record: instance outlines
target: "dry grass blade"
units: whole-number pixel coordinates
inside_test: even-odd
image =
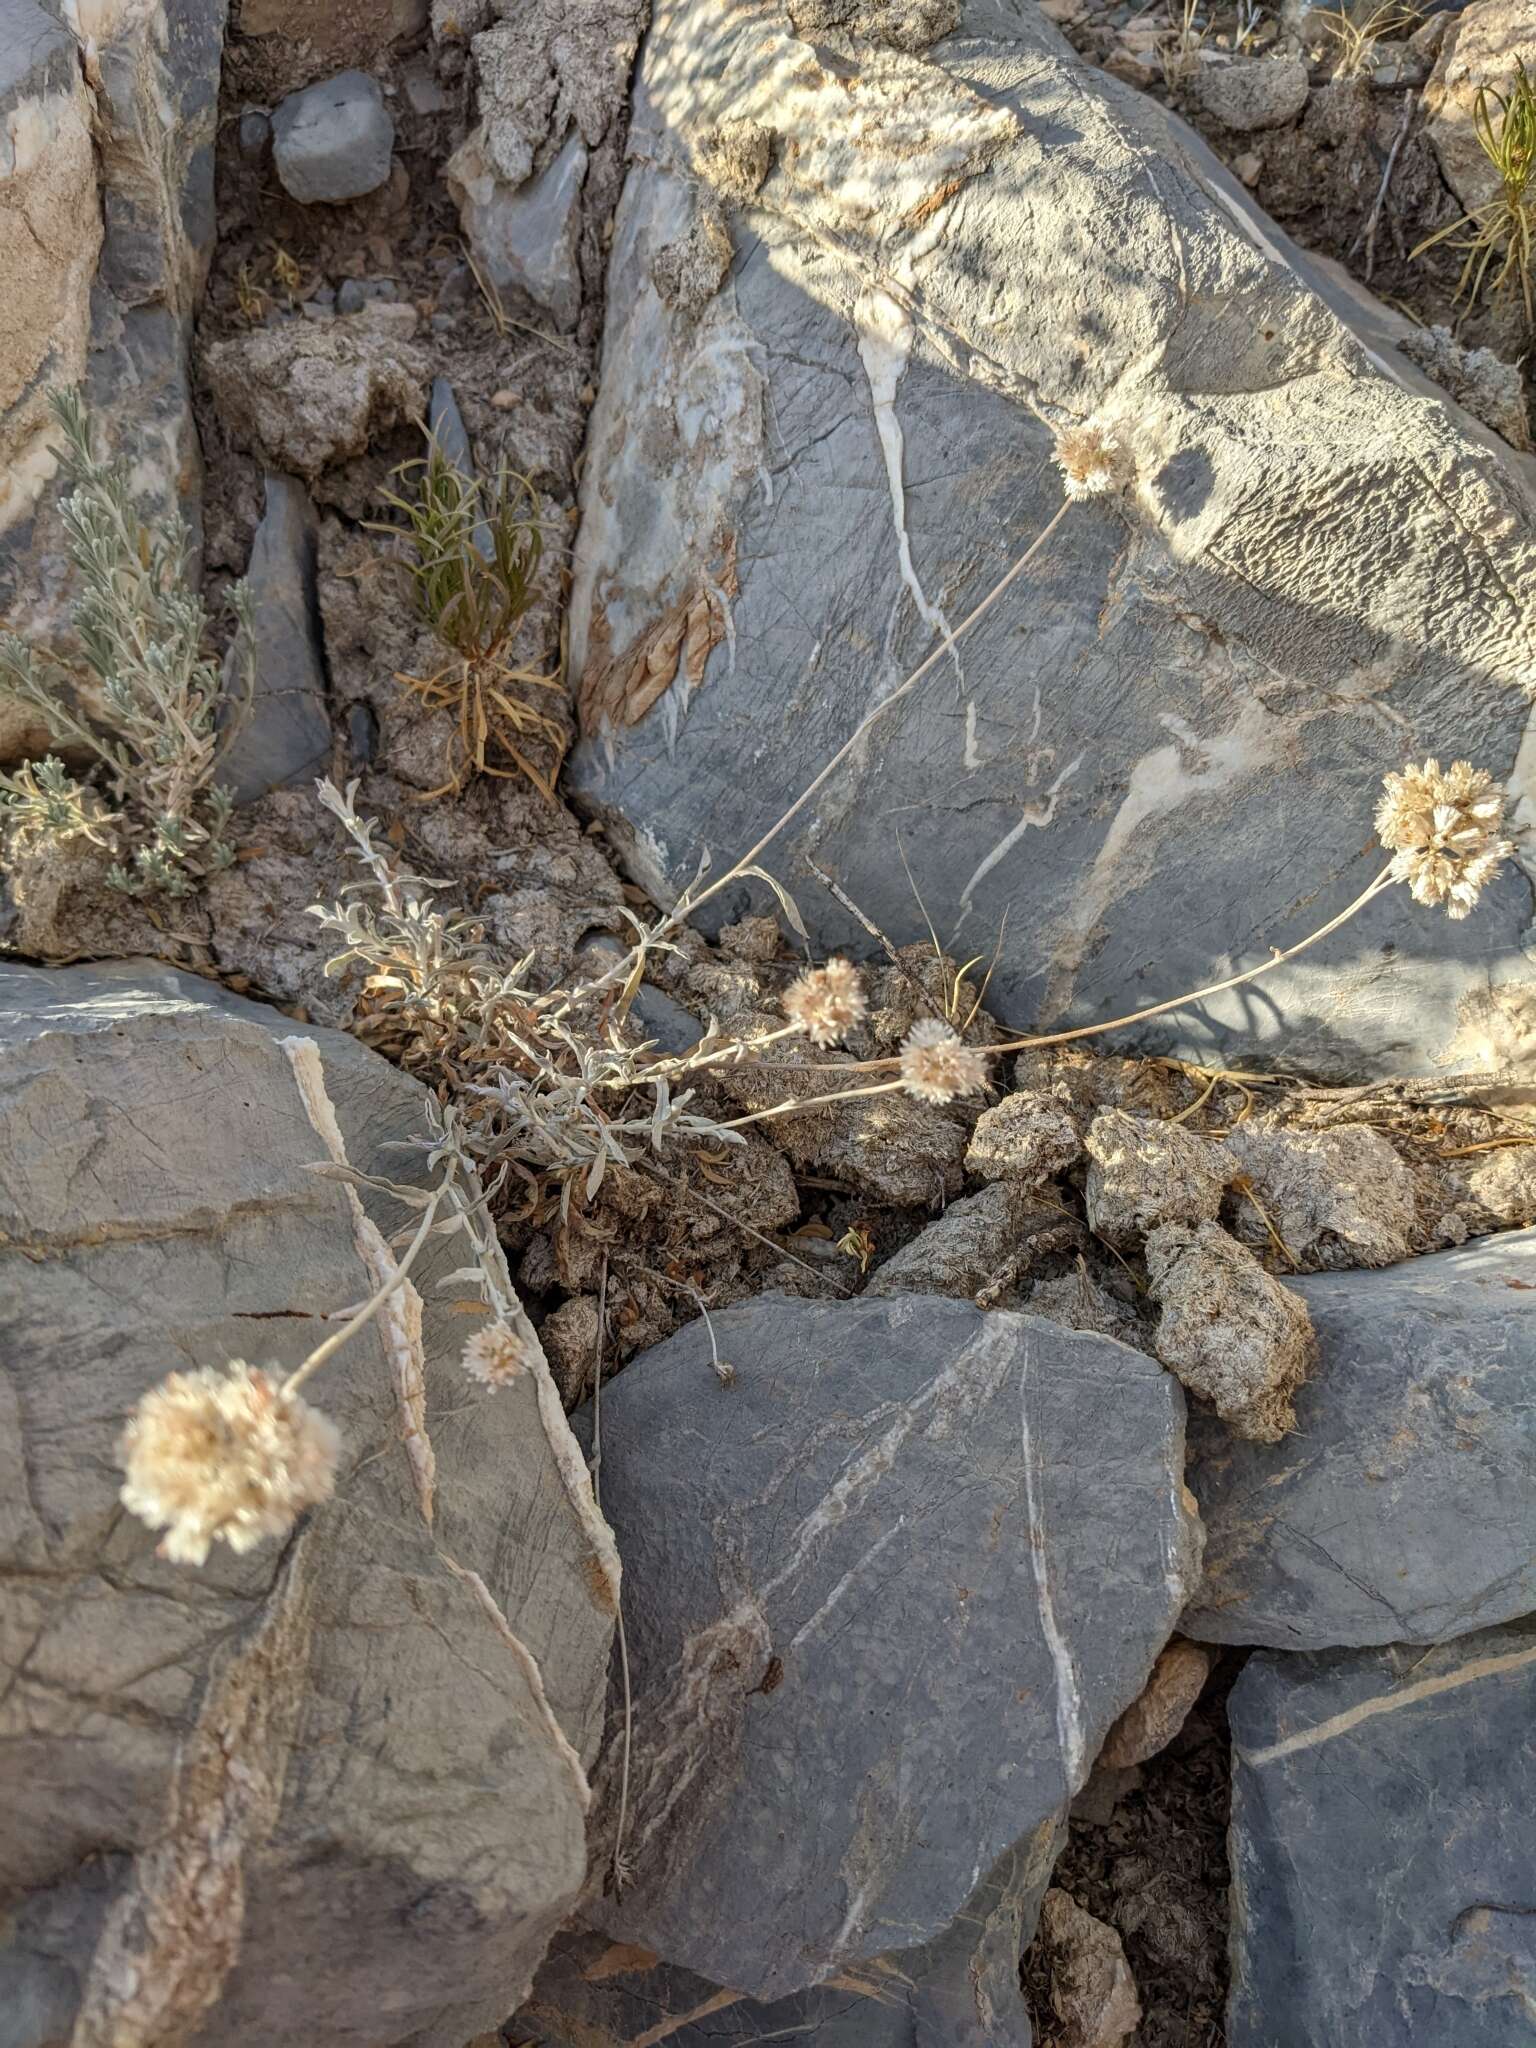
[[[1404,35],[1417,26],[1421,15],[1420,8],[1395,0],[1380,0],[1374,6],[1363,6],[1342,4],[1337,9],[1319,11],[1316,17],[1336,47],[1335,76],[1345,78],[1362,74],[1370,69],[1376,45],[1382,39]]]
[[[1493,198],[1421,241],[1411,253],[1415,259],[1443,242],[1465,254],[1454,296],[1474,302],[1486,287],[1495,294],[1519,280],[1527,324],[1536,323],[1536,302],[1532,274],[1536,251],[1536,200],[1530,189],[1536,170],[1536,89],[1519,60],[1508,96],[1485,86],[1479,87],[1474,100],[1474,126],[1478,142],[1499,178],[1499,189]]]
[[[521,775],[551,801],[568,734],[564,723],[526,700],[523,690],[543,690],[565,699],[561,669],[548,674],[509,662],[505,652],[532,605],[543,547],[536,495],[530,481],[503,467],[491,481],[465,476],[433,442],[426,457],[396,472],[402,481],[414,478],[415,488],[384,494],[404,524],[382,529],[405,537],[415,557],[405,562],[419,614],[453,657],[429,677],[397,674],[396,680],[434,710],[448,710],[456,722],[448,778],[427,799],[458,791],[476,773],[512,780]]]

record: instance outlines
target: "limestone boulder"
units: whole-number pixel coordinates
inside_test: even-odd
[[[292,1022],[193,977],[139,960],[108,969],[0,969],[0,1687],[1,1967],[7,2043],[252,2048],[302,2041],[314,2048],[455,2048],[514,2006],[583,1881],[586,1775],[598,1737],[615,1598],[612,1551],[545,1369],[489,1394],[459,1370],[466,1323],[438,1286],[460,1240],[443,1240],[422,1273],[424,1422],[436,1476],[427,1488],[376,1322],[306,1389],[340,1429],[344,1447],[335,1495],[283,1540],[238,1556],[219,1544],[201,1569],[159,1560],[153,1535],[119,1504],[114,1442],[136,1400],[169,1371],[241,1358],[291,1367],[373,1287],[348,1189],[309,1170],[326,1156],[282,1045]],[[392,1147],[422,1134],[422,1090],[350,1037],[316,1031],[325,1084],[353,1166],[406,1180],[421,1168]],[[381,1231],[400,1227],[401,1206],[367,1191],[362,1200]]]
[[[73,578],[65,557],[54,427],[45,403],[51,389],[84,385],[102,448],[127,455],[146,510],[183,510],[196,537],[201,465],[186,373],[188,342],[214,239],[213,153],[227,0],[107,0],[83,10],[6,0],[0,12],[0,288],[9,311],[0,352],[0,605],[11,628],[51,645],[67,646]],[[0,701],[0,760],[34,751],[47,739],[30,716]]]
[[[1311,932],[1364,888],[1379,776],[1410,758],[1468,756],[1525,786],[1536,655],[1536,509],[1531,468],[1397,352],[1381,312],[1313,267],[1176,116],[1078,58],[1032,0],[968,0],[938,41],[894,48],[880,6],[658,0],[637,78],[627,183],[612,242],[602,373],[583,474],[570,641],[585,734],[572,768],[578,799],[609,822],[637,880],[662,897],[687,883],[706,845],[719,866],[768,830],[866,716],[989,591],[1064,505],[1052,430],[1092,419],[1113,431],[1136,481],[1124,499],[1075,503],[1020,580],[889,714],[794,820],[770,857],[826,950],[873,945],[803,865],[806,854],[897,944],[923,934],[914,881],[947,952],[992,957],[988,1006],[1019,1026],[1087,1024],[1218,980]],[[1423,1070],[1439,1058],[1492,1069],[1531,1060],[1530,875],[1513,866],[1466,922],[1454,925],[1390,891],[1334,937],[1262,981],[1147,1024],[1141,1042],[1214,1064],[1262,1051],[1323,1074]],[[713,207],[726,219],[734,256],[711,299],[672,291],[673,255]],[[712,907],[738,915],[748,888]]]
[[[1457,2048],[1514,2048],[1529,2041],[1536,1988],[1535,1904],[1528,1824],[1536,1789],[1530,1730],[1536,1710],[1536,1631],[1529,1622],[1438,1644],[1296,1657],[1261,1652],[1245,1668],[1228,1702],[1233,1740],[1231,1993],[1226,2024],[1230,2048],[1313,2048],[1333,2042],[1399,2048],[1439,2042]]]
[[[1437,1642],[1536,1611],[1536,1309],[1536,1230],[1498,1235],[1380,1271],[1321,1274],[1287,1280],[1286,1291],[1303,1304],[1315,1331],[1319,1358],[1314,1375],[1295,1395],[1295,1430],[1276,1443],[1239,1442],[1206,1415],[1192,1417],[1190,1480],[1208,1530],[1204,1583],[1183,1628],[1199,1640],[1297,1649]]]
[[[1050,1864],[1037,1849],[1084,1781],[1109,1726],[1140,1692],[1198,1562],[1199,1531],[1182,1494],[1183,1394],[1144,1354],[1034,1317],[927,1295],[831,1302],[765,1295],[712,1315],[713,1339],[734,1377],[722,1386],[705,1326],[696,1322],[633,1362],[602,1394],[602,1499],[626,1558],[626,1621],[634,1713],[621,1840],[622,1701],[615,1695],[593,1839],[599,1872],[619,1849],[623,1884],[583,1904],[592,1928],[763,2005],[843,1986],[847,1973],[927,1985],[949,2020],[920,2023],[915,2039],[1013,2046],[1028,2041],[1012,1940],[1031,1925]]]

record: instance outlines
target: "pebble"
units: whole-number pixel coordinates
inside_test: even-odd
[[[348,279],[342,282],[335,294],[336,311],[344,315],[358,312],[371,303],[397,301],[399,296],[398,286],[393,279]]]
[[[283,100],[272,117],[275,165],[279,179],[289,196],[303,204],[345,202],[375,191],[390,178],[395,130],[377,81],[362,71],[350,70],[291,94]]]

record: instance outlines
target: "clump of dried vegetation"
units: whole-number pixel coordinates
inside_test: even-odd
[[[403,1259],[381,1263],[375,1296],[286,1379],[236,1359],[221,1373],[178,1374],[145,1396],[123,1439],[124,1503],[166,1535],[167,1555],[199,1562],[218,1539],[239,1550],[282,1531],[330,1491],[339,1451],[325,1418],[300,1398],[300,1387],[369,1320],[394,1328],[410,1268],[429,1236],[462,1233],[474,1256],[451,1282],[473,1286],[486,1320],[465,1350],[465,1371],[491,1388],[517,1375],[538,1344],[506,1278],[496,1219],[570,1220],[596,1204],[610,1175],[631,1176],[679,1154],[719,1159],[747,1143],[751,1127],[892,1094],[939,1108],[984,1094],[998,1054],[1062,1046],[1140,1022],[1247,983],[1322,941],[1400,880],[1423,902],[1464,917],[1507,855],[1501,792],[1469,764],[1428,762],[1390,777],[1375,823],[1391,859],[1350,904],[1294,946],[1210,985],[1077,1030],[1007,1038],[985,1017],[967,974],[937,957],[941,993],[873,1040],[894,1049],[856,1060],[839,1052],[872,1010],[864,972],[845,959],[807,967],[784,993],[780,1018],[745,1009],[671,1054],[636,1030],[631,1012],[649,967],[687,948],[691,918],[725,889],[753,879],[771,890],[789,926],[807,941],[797,907],[760,858],[882,718],[919,684],[1024,571],[1078,499],[1115,498],[1135,482],[1134,457],[1124,425],[1085,421],[1058,436],[1063,505],[987,595],[867,717],[771,829],[715,880],[707,860],[670,908],[644,919],[630,910],[631,941],[584,978],[539,988],[530,957],[506,960],[471,913],[442,901],[446,884],[412,872],[357,807],[357,787],[319,783],[319,798],[349,839],[360,873],[335,901],[312,909],[334,947],[326,969],[355,983],[354,1030],[430,1086],[427,1186],[368,1182],[420,1214]],[[110,731],[99,736],[62,705],[63,678],[11,643],[3,655],[13,688],[98,752],[116,810],[50,759],[5,785],[23,829],[131,849],[133,866],[113,869],[119,887],[184,892],[229,857],[228,802],[212,785],[221,674],[204,649],[207,618],[180,576],[186,537],[136,520],[122,469],[94,461],[79,406],[60,405],[74,484],[69,526],[84,584],[79,633],[102,689]],[[431,701],[454,699],[462,752],[445,791],[475,772],[536,774],[516,745],[533,730],[552,742],[558,729],[513,694],[514,683],[558,684],[510,666],[507,649],[530,604],[541,545],[529,487],[505,474],[489,490],[462,477],[433,447],[414,497],[395,496],[415,558],[407,565],[420,609],[454,659],[437,677],[404,679]],[[843,1243],[866,1266],[867,1242],[851,1225]],[[321,1171],[359,1180],[336,1153]],[[685,1274],[674,1283],[704,1306]]]
[[[65,392],[52,401],[63,435],[62,464],[73,487],[62,514],[81,591],[74,620],[86,674],[81,679],[10,632],[0,636],[0,683],[43,721],[58,744],[96,764],[83,782],[52,754],[0,778],[0,798],[24,838],[86,839],[119,855],[107,875],[112,886],[128,894],[183,896],[235,857],[228,831],[233,798],[214,778],[254,676],[254,650],[242,586],[231,593],[237,624],[229,660],[236,686],[228,691],[220,664],[208,653],[209,618],[186,573],[191,536],[177,515],[146,524],[133,504],[127,463],[101,461],[92,450],[88,417],[78,395]],[[81,680],[100,703],[100,720],[79,709]]]

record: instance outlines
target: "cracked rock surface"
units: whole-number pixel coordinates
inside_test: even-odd
[[[154,1535],[120,1508],[113,1445],[132,1405],[168,1371],[244,1358],[292,1369],[324,1332],[319,1318],[352,1308],[371,1291],[346,1189],[309,1171],[325,1155],[278,1042],[294,1024],[197,978],[139,960],[104,969],[0,969],[0,1636],[4,1646],[0,1974],[18,2041],[167,2042],[234,2048],[302,2040],[316,2048],[455,2048],[514,2004],[583,1880],[585,1776],[596,1745],[613,1612],[593,1574],[591,1494],[569,1434],[562,1467],[531,1377],[476,1401],[457,1362],[465,1331],[434,1285],[455,1258],[448,1240],[422,1272],[427,1428],[437,1457],[433,1524],[423,1522],[378,1321],[339,1354],[308,1389],[344,1438],[336,1494],[282,1542],[238,1556],[219,1544],[199,1572],[156,1559]],[[342,1033],[313,1031],[351,1162],[361,1170],[409,1178],[389,1144],[422,1132],[421,1088]],[[525,1663],[449,1559],[479,1577],[523,1647]],[[367,1196],[380,1229],[398,1228],[400,1205]]]
[[[1192,1416],[1190,1480],[1207,1527],[1205,1579],[1182,1628],[1200,1640],[1298,1649],[1439,1641],[1527,1613],[1536,1605],[1536,1464],[1530,1447],[1536,1364],[1531,1294],[1536,1282],[1536,1231],[1502,1234],[1381,1271],[1308,1276],[1287,1283],[1309,1311],[1319,1344],[1318,1368],[1296,1396],[1296,1430],[1276,1444],[1241,1443],[1214,1419]]]
[[[1296,941],[1359,892],[1380,774],[1447,749],[1508,776],[1526,734],[1536,653],[1536,507],[1529,465],[1447,401],[1393,345],[1382,314],[1313,267],[1180,119],[1077,58],[1031,0],[967,0],[947,35],[890,40],[878,8],[657,0],[637,79],[627,181],[613,236],[602,372],[583,475],[570,628],[586,739],[573,758],[573,789],[609,823],[636,880],[669,901],[708,846],[717,858],[766,830],[862,720],[1001,577],[1062,504],[1046,422],[1108,421],[1138,469],[1124,512],[1101,499],[1079,505],[1006,597],[881,724],[784,835],[780,873],[808,852],[881,929],[901,937],[916,921],[905,860],[947,950],[997,953],[988,1006],[1023,1028],[1077,1025],[1202,986]],[[1399,890],[1383,895],[1338,939],[1264,978],[1142,1027],[1142,1043],[1210,1064],[1261,1045],[1323,1079],[1424,1071],[1444,1055],[1501,1068],[1530,1057],[1530,879],[1511,868],[1466,927],[1431,920]],[[708,304],[670,302],[656,290],[656,259],[690,236],[729,122],[772,132],[765,175],[720,180],[735,258]],[[866,932],[819,889],[804,900],[817,948],[869,949]],[[1489,1017],[1491,1044],[1457,1038]]]
[[[1536,1777],[1530,1732],[1536,1712],[1536,1628],[1530,1621],[1441,1644],[1301,1657],[1262,1654],[1250,1660],[1228,1701],[1233,1739],[1233,1983],[1226,2024],[1229,2048],[1317,2048],[1320,2043],[1370,2043],[1372,2048],[1521,2048],[1529,2042],[1536,1981],[1536,1893],[1529,1850]]]
[[[1183,1399],[1175,1381],[1129,1348],[1028,1316],[925,1297],[831,1303],[764,1295],[712,1318],[734,1385],[716,1383],[706,1332],[696,1323],[636,1360],[603,1396],[603,1503],[624,1552],[634,1732],[623,1896],[589,1900],[587,1916],[607,1934],[764,2002],[944,1935],[984,1874],[1056,1817],[1086,1776],[1107,1728],[1139,1692],[1197,1566],[1198,1531],[1181,1498]],[[619,1745],[611,1745],[595,1839],[611,1847]],[[1013,2041],[984,2032],[936,2038]]]

